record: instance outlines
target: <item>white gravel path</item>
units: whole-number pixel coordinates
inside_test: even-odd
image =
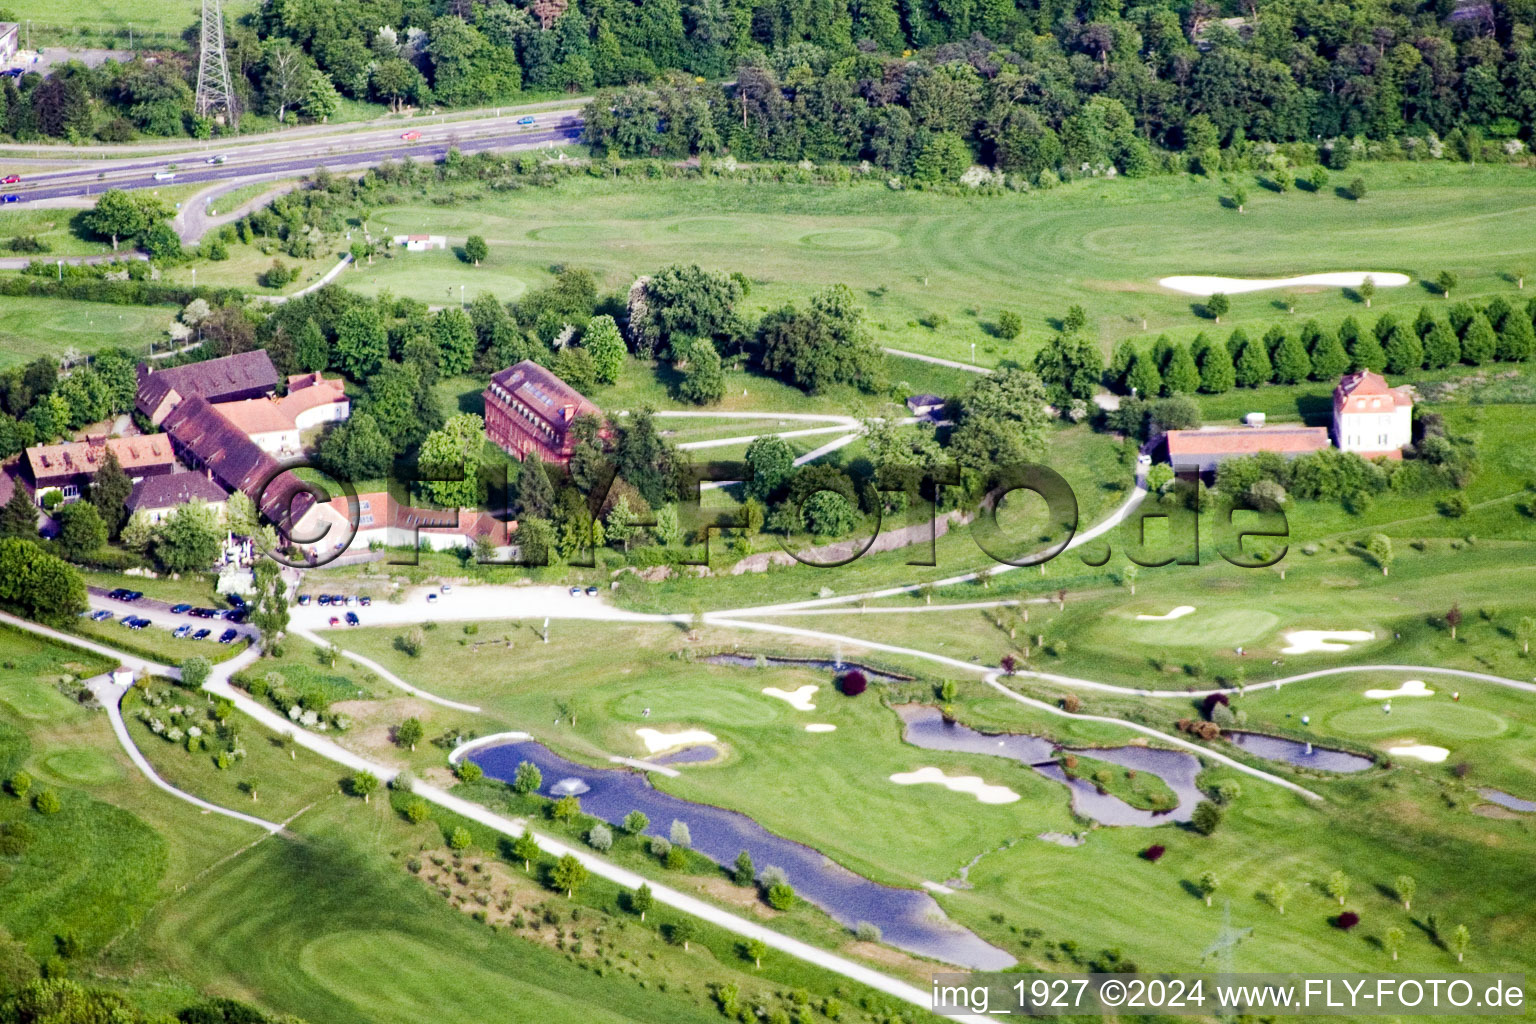
[[[1410,278],[1402,273],[1371,271],[1321,273],[1284,278],[1254,279],[1194,275],[1165,277],[1157,282],[1163,287],[1186,294],[1205,297],[1218,293],[1237,294],[1273,289],[1314,286],[1329,287],[1359,287],[1368,276],[1377,287],[1400,287],[1410,283]]]

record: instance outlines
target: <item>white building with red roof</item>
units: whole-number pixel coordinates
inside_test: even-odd
[[[1368,370],[1361,370],[1344,376],[1333,392],[1333,436],[1338,449],[1368,457],[1401,458],[1402,449],[1412,442],[1413,391],[1409,386],[1390,387],[1382,376]]]

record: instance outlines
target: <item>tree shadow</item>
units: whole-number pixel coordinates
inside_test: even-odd
[[[1184,891],[1191,896],[1203,902],[1205,897],[1196,883],[1188,879],[1182,879],[1179,884]]]
[[[1295,405],[1298,414],[1307,425],[1327,425],[1331,423],[1333,406],[1331,395],[1304,394],[1296,396]]]
[[[1200,318],[1215,321],[1217,317],[1215,313],[1211,311],[1207,304],[1202,302],[1192,302],[1189,307],[1193,315]]]
[[[1218,197],[1218,201],[1221,207],[1228,210],[1236,211],[1240,209],[1239,205],[1236,200],[1232,197],[1226,195]]]
[[[1418,284],[1427,292],[1438,297],[1443,297],[1443,291],[1437,283],[1428,279],[1420,279]]]
[[[1354,195],[1346,186],[1336,186],[1333,190],[1335,196],[1341,199],[1352,201],[1357,200]]]

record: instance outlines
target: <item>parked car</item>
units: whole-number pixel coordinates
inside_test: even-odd
[[[222,618],[227,621],[239,624],[246,622],[249,616],[248,610],[244,608],[229,610],[223,613]]]
[[[344,604],[349,607],[357,606],[358,599],[356,596],[346,596]]]
[[[333,616],[328,619],[328,625],[332,627],[336,627],[340,625],[340,618]]]
[[[100,622],[107,621],[113,618],[113,613],[106,610],[98,610],[90,613],[90,617],[93,621]]]
[[[232,593],[226,596],[228,601],[235,609],[242,609],[247,607],[248,602],[239,594]]]
[[[597,587],[589,584],[585,591],[587,597],[595,597],[598,595],[599,591]]]
[[[190,614],[196,617],[207,619],[211,619],[217,617],[217,612],[212,609],[199,607],[191,610]]]
[[[418,130],[411,130],[401,134],[400,138],[405,141],[416,141],[420,139],[422,133]]]
[[[301,606],[307,606],[311,604],[312,600],[312,596],[308,594],[301,594],[298,599],[298,604]]]
[[[345,617],[346,621],[349,626],[357,626],[361,623],[357,613],[348,611]]]
[[[127,590],[123,595],[121,600],[131,603],[139,600],[144,596],[142,592],[131,590]]]
[[[16,174],[7,175],[3,180],[3,184],[15,184],[21,182],[21,177]]]
[[[116,588],[108,593],[107,596],[109,599],[120,600],[128,593],[127,588]]]
[[[189,603],[178,603],[180,604],[173,605],[170,610],[174,614],[184,614],[190,611],[192,607]]]
[[[211,634],[211,630],[207,628],[201,628],[191,635],[194,640],[206,640]]]
[[[446,583],[441,586],[441,590],[442,594],[446,595],[452,592],[453,589],[451,584],[446,584]]]
[[[190,625],[182,625],[173,630],[173,636],[178,639],[188,638],[192,631]]]
[[[363,607],[370,607],[372,599],[368,596],[361,596],[359,599],[359,605]]]
[[[535,118],[532,116],[526,116],[519,119],[515,122],[519,125],[531,125],[535,123]]]
[[[569,589],[570,596],[577,597],[581,596],[583,592],[581,587],[577,586],[571,586]]]
[[[226,629],[220,636],[218,642],[222,644],[228,644],[233,642],[239,635],[238,631],[234,629]]]
[[[435,604],[438,599],[438,594],[435,592],[429,592],[426,599],[428,603]]]

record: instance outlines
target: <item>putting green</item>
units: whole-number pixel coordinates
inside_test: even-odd
[[[431,233],[445,233],[449,230],[474,231],[485,227],[486,218],[473,213],[456,211],[434,207],[431,213]],[[375,222],[385,225],[409,230],[414,233],[422,232],[422,219],[420,207],[400,207],[371,214],[369,218],[371,224]]]
[[[299,967],[313,981],[354,1007],[358,1016],[380,1024],[415,1024],[428,1020],[524,1023],[535,1020],[577,1019],[600,1023],[624,1021],[624,1017],[572,996],[565,996],[480,966],[466,950],[439,948],[406,936],[381,930],[331,932],[306,944],[298,957]]]
[[[531,241],[567,244],[574,243],[580,244],[607,238],[601,225],[589,223],[565,223],[531,229],[526,232],[527,239]]]
[[[721,242],[735,240],[742,243],[762,242],[767,225],[752,220],[730,217],[694,217],[675,221],[664,228],[667,234],[689,238]]]
[[[0,704],[10,709],[20,718],[31,721],[61,720],[78,707],[51,686],[38,680],[0,680]]]
[[[1393,702],[1391,714],[1385,713],[1379,703],[1326,716],[1326,725],[1329,730],[1343,735],[1370,737],[1413,734],[1419,740],[1427,742],[1433,739],[1478,739],[1499,736],[1508,729],[1508,721],[1492,712],[1465,704],[1436,699],[1417,703]]]
[[[42,759],[42,766],[50,774],[67,783],[88,787],[108,784],[122,778],[123,772],[119,765],[105,752],[89,748],[67,748],[51,752]]]
[[[749,693],[724,685],[706,692],[692,686],[676,693],[662,688],[634,691],[608,703],[606,712],[614,719],[670,731],[671,724],[689,727],[698,724],[733,727],[752,727],[773,724],[783,719],[787,706],[756,691]],[[641,715],[645,708],[650,708],[650,716]],[[773,685],[769,679],[761,685]]]
[[[808,233],[798,239],[798,244],[812,249],[847,252],[867,252],[891,248],[899,244],[899,239],[889,232],[871,228],[842,228]]]
[[[1177,619],[1166,621],[1142,621],[1134,619],[1136,614],[1163,614],[1169,609],[1138,605],[1125,613],[1130,620],[1122,636],[1139,643],[1167,647],[1228,647],[1255,642],[1277,626],[1280,620],[1276,615],[1262,609],[1197,607],[1195,611]]]

